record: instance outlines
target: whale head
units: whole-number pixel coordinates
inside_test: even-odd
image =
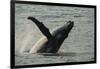
[[[65,24],[64,29],[65,31],[69,33],[73,27],[74,26],[74,22],[73,21],[69,21]]]
[[[74,22],[72,21],[66,21],[68,22],[61,27],[54,31],[53,34],[54,37],[58,37],[60,39],[61,38],[62,39],[66,38],[73,27],[74,26]]]
[[[62,34],[64,38],[68,36],[68,35],[72,29],[74,25],[74,22],[73,21],[69,21],[61,28]]]

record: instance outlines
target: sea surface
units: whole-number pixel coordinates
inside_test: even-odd
[[[94,61],[94,14],[94,8],[75,7],[63,6],[55,6],[39,5],[21,4],[16,4],[15,7],[15,65],[29,65],[44,64],[61,63],[78,62]],[[29,53],[30,50],[39,39],[44,36],[35,24],[31,21],[27,19],[28,16],[32,16],[36,18],[40,21],[43,22],[44,25],[49,28],[52,33],[52,30],[56,28],[64,25],[68,20],[74,21],[74,26],[70,33],[69,32],[68,38],[66,38],[61,47],[58,53],[59,54],[52,54],[48,53],[44,54],[35,54]]]

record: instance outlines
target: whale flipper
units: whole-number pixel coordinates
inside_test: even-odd
[[[28,17],[28,19],[32,20],[38,27],[43,34],[44,35],[48,38],[46,39],[50,39],[52,36],[48,28],[41,22],[36,19],[37,18],[32,17]]]

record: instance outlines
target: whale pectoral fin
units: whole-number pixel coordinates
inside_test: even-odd
[[[36,19],[37,18],[32,17],[28,17],[28,19],[32,20],[37,26],[39,28],[43,35],[44,35],[48,38],[46,39],[50,39],[52,36],[48,28],[41,22]]]

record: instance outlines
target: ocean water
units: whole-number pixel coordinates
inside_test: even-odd
[[[15,7],[15,65],[28,65],[43,64],[60,63],[77,62],[94,61],[94,9],[92,8],[73,7],[69,7],[65,6],[66,7],[56,6],[38,5],[19,4],[18,4],[16,4]],[[49,54],[51,53],[45,54],[33,54],[29,53],[30,50],[39,39],[44,36],[40,31],[36,25],[31,21],[27,19],[28,16],[32,16],[36,18],[44,24],[45,24],[45,26],[49,28],[52,33],[52,30],[60,26],[63,26],[68,20],[74,21],[74,26],[70,33],[69,34],[68,38],[65,39],[59,51],[59,54]]]

